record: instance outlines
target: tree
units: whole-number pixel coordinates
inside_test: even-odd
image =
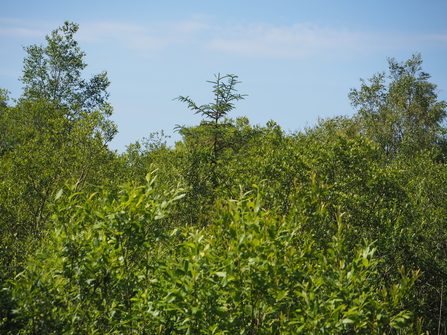
[[[7,102],[9,98],[9,93],[8,91],[4,89],[0,89],[0,110],[3,110],[6,106],[7,108]]]
[[[237,90],[235,89],[235,85],[242,82],[237,81],[237,76],[230,74],[228,74],[222,77],[218,74],[215,81],[206,81],[215,85],[213,87],[213,92],[215,96],[215,102],[199,106],[191,99],[188,97],[180,96],[175,99],[187,103],[189,108],[194,111],[195,114],[200,114],[206,119],[201,123],[211,130],[212,144],[211,143],[212,153],[212,164],[217,164],[219,152],[223,149],[224,145],[222,138],[223,128],[225,127],[225,123],[220,122],[235,108],[233,101],[243,100],[246,95],[236,94]],[[227,83],[223,82],[227,78]]]
[[[363,123],[364,131],[367,135],[380,144],[383,149],[390,155],[404,152],[408,153],[431,148],[442,138],[443,129],[442,124],[447,114],[445,101],[437,101],[437,86],[429,81],[430,75],[422,70],[422,59],[420,54],[414,54],[412,58],[402,63],[397,62],[394,58],[389,58],[389,75],[384,72],[374,75],[369,81],[369,85],[361,78],[361,89],[352,89],[349,96],[353,107],[359,107],[358,115]]]
[[[189,192],[185,198],[185,208],[190,209],[189,221],[194,223],[205,222],[203,213],[210,213],[219,193],[228,177],[225,173],[225,151],[230,150],[235,147],[232,134],[234,126],[227,116],[235,107],[233,102],[244,99],[245,95],[238,94],[235,87],[239,82],[236,75],[228,74],[223,77],[219,74],[215,76],[215,81],[207,81],[213,85],[214,102],[198,106],[189,96],[179,96],[175,100],[187,103],[189,108],[196,114],[200,114],[203,118],[199,126],[190,127],[178,126],[177,131],[183,136],[183,142],[177,144],[177,150],[180,154],[182,176],[189,188]]]
[[[0,119],[1,119],[7,110],[8,106],[7,101],[8,103],[9,97],[9,93],[8,91],[4,89],[0,89]],[[0,124],[0,159],[9,146],[9,144],[7,138],[5,135],[5,125]]]
[[[1,166],[0,175],[0,260],[4,273],[14,273],[26,254],[25,250],[31,250],[45,233],[46,225],[52,213],[52,200],[55,193],[66,183],[76,186],[76,190],[91,189],[103,182],[114,156],[106,147],[101,129],[102,114],[97,111],[84,115],[76,121],[65,118],[66,111],[58,106],[42,100],[31,101],[22,99],[17,106],[8,108],[0,118],[0,125],[7,139],[0,161]]]
[[[87,81],[81,78],[81,71],[87,66],[83,61],[85,53],[80,50],[73,36],[79,28],[77,24],[65,22],[64,26],[53,31],[52,35],[45,38],[49,44],[45,47],[36,45],[25,48],[29,55],[24,61],[24,65],[22,81],[25,85],[22,96],[14,106],[7,106],[7,92],[1,89],[0,94],[0,262],[5,273],[11,274],[22,266],[21,262],[26,255],[26,251],[32,249],[42,236],[51,213],[51,200],[55,192],[66,183],[76,185],[77,190],[85,189],[102,181],[115,155],[107,149],[107,143],[113,138],[117,131],[115,124],[108,118],[112,112],[112,108],[106,101],[108,94],[106,90],[109,84],[106,73],[102,73]]]
[[[237,81],[237,76],[230,74],[221,77],[219,73],[217,76],[215,74],[216,81],[206,81],[215,85],[214,86],[215,102],[209,104],[197,106],[196,103],[187,96],[187,97],[180,96],[176,98],[177,100],[188,103],[188,108],[192,109],[196,114],[200,114],[206,118],[206,123],[218,124],[222,118],[227,116],[230,111],[234,109],[234,104],[232,101],[236,100],[237,101],[243,99],[245,95],[235,94],[236,90],[235,85],[242,82]],[[223,80],[228,79],[227,85]]]
[[[109,117],[113,110],[106,101],[110,94],[106,90],[110,84],[106,72],[95,75],[89,80],[81,79],[81,73],[87,66],[83,59],[86,53],[81,50],[73,37],[79,28],[78,24],[72,23],[66,21],[63,26],[53,31],[51,36],[46,36],[47,46],[32,45],[24,48],[28,55],[24,60],[23,76],[20,80],[25,84],[23,96],[28,99],[44,99],[51,102],[56,102],[68,108],[71,117],[75,117],[82,111],[90,112],[96,109],[100,109]]]

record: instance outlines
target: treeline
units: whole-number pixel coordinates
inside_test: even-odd
[[[272,120],[264,126],[250,124],[248,118],[230,118],[236,102],[246,97],[235,89],[240,83],[235,75],[216,76],[212,83],[214,102],[200,106],[189,97],[177,97],[193,112],[203,116],[201,125],[176,127],[183,139],[170,148],[162,131],[129,145],[123,154],[107,148],[118,129],[110,119],[113,109],[107,102],[109,81],[106,72],[83,80],[84,54],[73,37],[79,26],[68,22],[47,37],[45,45],[27,47],[22,80],[24,87],[21,98],[11,102],[5,89],[0,94],[0,334],[442,334],[447,334],[447,313],[444,281],[447,277],[447,191],[446,101],[438,101],[437,88],[423,70],[419,53],[403,63],[389,58],[389,70],[361,82],[360,88],[351,90],[349,97],[357,111],[354,116],[321,120],[315,127],[287,134]]]

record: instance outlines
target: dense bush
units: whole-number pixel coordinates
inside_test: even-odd
[[[325,217],[327,209],[318,199],[322,186],[314,185],[315,212],[310,212],[306,202],[295,200],[292,205],[294,212],[307,215],[279,216],[275,212],[263,211],[261,194],[244,194],[240,200],[223,203],[212,224],[205,228],[181,228],[170,231],[164,230],[164,222],[169,212],[169,205],[181,197],[176,190],[161,197],[154,192],[154,179],[148,178],[148,186],[124,186],[116,197],[108,192],[90,195],[77,193],[60,197],[55,206],[52,227],[44,245],[12,284],[12,297],[16,304],[15,319],[23,325],[19,333],[42,334],[142,333],[153,334],[221,334],[228,333],[251,334],[294,334],[300,332],[313,334],[354,333],[382,333],[415,327],[413,315],[402,303],[417,278],[416,274],[406,274],[401,268],[401,279],[395,284],[381,285],[373,245],[360,245],[354,250],[346,247],[344,239],[350,227],[343,225],[341,214],[331,224],[331,241],[323,247],[315,237],[314,230],[308,224],[309,216]]]
[[[447,278],[447,204],[447,175],[444,126],[447,102],[437,101],[436,86],[428,81],[429,75],[422,71],[420,54],[401,64],[390,58],[390,75],[379,74],[350,93],[351,102],[359,111],[353,116],[320,120],[316,126],[288,135],[272,120],[264,126],[252,124],[244,117],[232,119],[227,115],[245,95],[236,94],[237,75],[217,76],[213,83],[214,102],[198,106],[188,97],[179,97],[192,111],[205,117],[199,126],[177,126],[182,139],[170,148],[162,131],[130,145],[124,153],[111,152],[107,146],[117,130],[108,118],[113,110],[107,102],[109,82],[105,72],[88,81],[81,78],[84,55],[72,38],[79,26],[67,23],[46,38],[51,47],[33,46],[26,48],[23,96],[10,107],[7,91],[0,89],[0,334],[413,334],[432,333],[447,334],[446,292],[443,279]],[[53,80],[54,66],[60,66],[62,81]]]

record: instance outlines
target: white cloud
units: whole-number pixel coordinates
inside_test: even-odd
[[[166,42],[156,32],[145,26],[132,24],[115,22],[98,22],[94,23],[86,23],[81,25],[78,36],[80,41],[84,41],[104,43],[116,43],[120,47],[137,50],[144,50],[148,49],[155,50],[161,50],[166,46]]]
[[[0,35],[16,38],[28,38],[43,37],[48,34],[52,30],[48,31],[47,29],[50,25],[50,23],[45,21],[35,20],[24,20],[18,19],[0,18]]]
[[[0,34],[8,36],[21,37],[39,37],[43,35],[44,37],[45,35],[42,31],[31,29],[25,28],[5,27],[0,27]]]
[[[82,24],[78,35],[80,40],[100,42],[112,41],[122,47],[135,50],[156,51],[164,50],[167,46],[189,43],[197,43],[200,41],[199,34],[209,28],[208,24],[192,21],[181,21],[179,22],[161,22],[144,25],[140,25],[117,22],[102,22]]]
[[[278,27],[263,23],[249,26],[231,27],[209,41],[208,48],[231,53],[236,55],[259,58],[292,59],[317,56],[326,57],[346,56],[355,53],[368,53],[385,49],[389,50],[405,48],[420,43],[423,38],[397,33],[369,32],[352,31],[347,29],[321,27],[310,24],[297,24],[286,27]]]
[[[447,33],[439,34],[433,34],[427,35],[426,34],[425,39],[429,41],[434,42],[438,45],[447,46]]]
[[[385,50],[393,50],[406,49],[417,50],[428,45],[446,47],[447,34],[417,35],[401,32],[384,32],[358,31],[336,27],[324,27],[313,24],[299,23],[289,26],[276,26],[264,23],[259,23],[244,25],[234,24],[223,26],[209,24],[209,18],[171,22],[154,22],[146,24],[137,24],[121,22],[89,22],[81,23],[77,38],[81,41],[101,43],[112,43],[118,48],[124,48],[147,54],[159,54],[168,48],[178,46],[192,45],[197,49],[223,52],[238,57],[278,59],[296,59],[310,57],[333,57],[375,52]],[[31,21],[8,19],[0,19],[0,33],[7,36],[21,38],[28,37],[37,38],[43,42],[43,38],[59,25],[53,22],[41,21]]]
[[[400,32],[385,32],[357,31],[335,27],[323,27],[312,24],[304,24],[298,23],[291,26],[284,26],[280,27],[264,23],[260,23],[245,25],[236,24],[223,26],[209,24],[204,21],[192,21],[161,22],[144,25],[138,25],[106,22],[82,25],[81,36],[87,39],[101,41],[114,41],[123,47],[131,49],[152,52],[160,52],[169,47],[188,44],[200,49],[223,52],[238,57],[278,59],[295,59],[313,57],[333,58],[339,56],[343,57],[386,50],[396,50],[409,49],[413,51],[426,46],[428,44],[445,45],[445,35],[413,35]]]

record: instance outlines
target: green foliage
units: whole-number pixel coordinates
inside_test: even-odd
[[[313,334],[358,333],[364,329],[371,333],[377,333],[407,325],[411,315],[408,311],[399,310],[399,295],[404,294],[416,278],[406,279],[398,286],[386,290],[375,286],[375,262],[372,258],[373,251],[368,247],[356,254],[349,251],[343,246],[343,230],[341,221],[328,250],[320,249],[311,236],[312,234],[303,230],[302,221],[290,221],[262,211],[259,197],[254,199],[247,199],[231,204],[221,212],[221,219],[207,231],[190,232],[186,241],[182,243],[173,266],[167,262],[160,270],[166,274],[159,280],[160,286],[170,288],[166,297],[160,303],[166,312],[160,313],[154,310],[158,319],[164,323],[163,332],[218,334],[230,333],[253,334],[295,334],[301,332]]]
[[[216,80],[207,82],[214,84],[213,91],[215,98],[215,102],[205,105],[197,106],[195,102],[188,97],[178,96],[177,100],[187,103],[189,108],[196,114],[201,114],[205,119],[200,125],[205,136],[200,136],[202,140],[209,141],[207,146],[210,150],[209,155],[209,164],[211,164],[211,173],[210,178],[214,188],[219,187],[219,178],[218,171],[219,161],[222,150],[232,144],[225,140],[228,124],[222,121],[234,107],[233,101],[243,100],[245,95],[237,94],[235,87],[238,83],[237,76],[229,74],[222,77],[219,75],[215,76]],[[184,127],[179,127],[179,131],[184,137],[192,135],[189,129]],[[227,79],[228,83],[224,83],[224,79]]]
[[[9,99],[9,93],[8,91],[4,89],[0,89],[0,108],[4,108],[7,107],[7,103]]]
[[[8,91],[4,89],[0,89],[0,118],[3,118],[3,116],[6,112],[8,107],[9,93]],[[5,125],[0,125],[0,159],[4,152],[8,150],[10,145],[8,139],[5,135]]]
[[[8,108],[0,117],[0,124],[8,141],[4,142],[1,149],[4,153],[1,158],[0,185],[0,227],[2,243],[0,247],[0,255],[3,267],[16,266],[19,259],[25,255],[17,251],[33,245],[44,231],[46,223],[51,214],[50,205],[53,194],[68,181],[76,185],[80,189],[98,183],[112,157],[105,146],[103,127],[108,127],[108,122],[99,111],[81,113],[76,121],[65,118],[66,110],[46,101],[28,101],[22,100],[17,106]]]
[[[226,117],[230,111],[234,109],[234,104],[232,101],[236,100],[237,101],[243,99],[245,95],[236,94],[237,90],[235,88],[236,84],[240,83],[235,75],[229,74],[222,77],[218,74],[215,81],[207,81],[213,84],[213,91],[215,98],[215,102],[205,105],[197,106],[195,102],[188,97],[178,96],[177,100],[187,103],[189,108],[195,112],[195,114],[200,114],[207,119],[206,123],[218,124],[221,120],[221,119]],[[224,79],[227,79],[228,83],[224,83]]]
[[[213,160],[213,150],[210,143],[212,135],[208,126],[202,124],[196,127],[184,128],[181,131],[183,135],[183,141],[176,144],[175,152],[171,157],[177,160],[178,164],[177,170],[182,179],[189,190],[184,200],[186,220],[192,223],[206,224],[208,212],[213,209],[216,199],[237,196],[239,192],[238,187],[239,179],[233,163],[238,162],[237,156],[244,153],[250,142],[260,131],[251,127],[246,118],[239,118],[235,120],[225,119],[221,126],[222,133],[220,139],[222,145],[217,162]]]
[[[422,71],[422,59],[420,54],[415,54],[411,59],[403,63],[398,63],[394,58],[388,59],[390,73],[387,77],[391,80],[387,85],[386,80],[387,76],[384,72],[375,75],[369,80],[370,86],[363,79],[360,90],[352,89],[349,96],[354,107],[360,107],[359,114],[364,122],[364,129],[368,136],[374,139],[390,156],[400,152],[410,154],[416,151],[433,147],[442,137],[443,132],[442,123],[446,116],[447,103],[443,101],[437,101],[437,86],[429,81],[430,75]]]
[[[0,262],[4,278],[21,269],[23,260],[38,244],[41,237],[45,232],[46,224],[51,214],[50,206],[53,193],[67,182],[76,184],[78,190],[104,181],[108,175],[107,168],[115,156],[107,149],[107,144],[117,132],[116,127],[109,117],[113,110],[106,100],[109,94],[105,91],[109,84],[106,73],[94,76],[89,82],[81,78],[81,71],[87,66],[83,60],[85,53],[81,51],[73,37],[79,28],[76,24],[65,22],[64,26],[54,31],[51,36],[46,36],[47,46],[32,46],[24,48],[28,54],[24,61],[24,65],[22,81],[25,85],[23,94],[14,106],[7,106],[7,91],[0,91],[0,213]]]
[[[18,305],[15,311],[16,319],[24,324],[20,333],[90,334],[94,333],[207,334],[237,333],[242,334],[295,334],[301,332],[312,334],[359,333],[382,334],[412,327],[412,313],[404,309],[401,302],[418,276],[403,274],[398,284],[388,286],[376,283],[379,276],[371,245],[353,250],[344,245],[345,228],[340,215],[334,223],[332,241],[323,249],[313,237],[311,226],[305,229],[307,218],[291,220],[263,210],[260,193],[253,199],[244,194],[240,200],[223,204],[215,217],[216,223],[204,229],[186,228],[172,231],[168,236],[163,224],[169,204],[179,198],[176,190],[159,198],[154,191],[154,179],[148,178],[148,187],[124,186],[117,197],[109,193],[87,195],[74,193],[57,205],[53,219],[54,225],[44,248],[30,260],[26,270],[13,281],[12,294]],[[325,212],[324,205],[318,201],[319,186],[315,185],[316,209]],[[298,201],[293,204],[296,212],[301,212],[305,203]]]
[[[446,275],[445,248],[444,238],[446,209],[442,195],[445,191],[443,185],[447,170],[445,165],[434,161],[432,152],[414,153],[410,156],[401,155],[388,160],[382,154],[382,149],[364,135],[354,132],[358,125],[358,119],[337,119],[322,121],[319,126],[311,129],[305,134],[300,134],[297,138],[302,144],[301,149],[309,168],[317,173],[317,178],[331,186],[324,195],[331,218],[337,214],[337,206],[345,213],[344,221],[356,229],[351,235],[346,237],[346,244],[355,245],[362,237],[374,242],[378,249],[376,256],[384,262],[379,264],[382,282],[395,282],[400,276],[398,269],[402,266],[414,270],[420,269],[421,275],[408,298],[406,305],[416,307],[418,316],[424,319],[424,328],[436,333],[440,324],[442,333],[445,326],[445,308],[442,303],[446,293],[442,293],[443,279]],[[317,232],[322,240],[327,240],[327,223]]]
[[[19,305],[16,310],[17,317],[24,325],[20,333],[45,334],[55,333],[60,334],[133,333],[145,324],[134,323],[134,297],[140,289],[150,284],[154,267],[154,256],[162,257],[168,247],[163,224],[169,205],[181,196],[176,190],[162,197],[154,195],[155,178],[148,175],[146,186],[125,185],[117,195],[107,191],[90,194],[76,192],[65,198],[59,191],[52,219],[53,224],[44,246],[28,264],[27,269],[12,282],[14,286],[13,294]]]
[[[111,108],[106,101],[109,95],[106,90],[110,83],[105,72],[94,76],[88,81],[81,78],[81,73],[87,66],[83,59],[86,54],[80,50],[77,42],[73,38],[79,27],[76,23],[65,22],[63,26],[53,31],[51,36],[46,36],[47,46],[34,45],[23,48],[28,54],[24,61],[23,76],[20,80],[25,84],[24,91],[24,99],[41,99],[53,102],[57,102],[69,109],[70,117],[75,117],[79,112],[84,111],[90,112],[97,109],[102,109],[107,115],[111,115]]]
[[[248,118],[227,118],[235,102],[245,97],[236,93],[237,76],[229,75],[212,80],[215,102],[199,106],[188,97],[177,97],[204,118],[199,126],[177,127],[183,139],[170,148],[162,131],[129,145],[123,154],[111,153],[106,146],[117,130],[108,118],[112,110],[106,102],[108,82],[105,72],[89,81],[81,79],[84,55],[73,38],[79,26],[67,23],[47,37],[48,46],[30,46],[24,68],[25,93],[15,106],[8,105],[8,91],[0,91],[0,334],[339,334],[399,334],[446,333],[447,319],[445,280],[447,273],[447,226],[445,144],[443,123],[447,103],[437,101],[436,86],[428,82],[429,75],[422,71],[420,54],[401,64],[389,58],[390,74],[380,73],[350,92],[351,103],[360,109],[356,116],[322,120],[314,127],[288,135],[272,120],[263,126],[250,124]],[[156,170],[157,178],[146,176]]]
[[[150,172],[150,166],[157,163],[157,169],[158,169],[164,172],[158,174],[164,176],[169,173],[171,167],[167,158],[172,151],[168,148],[166,141],[169,137],[164,134],[164,131],[159,132],[151,133],[149,137],[128,145],[125,152],[120,155],[121,160],[120,164],[124,167],[121,178],[123,183],[129,180],[143,180],[148,172]],[[169,182],[169,179],[164,181]]]

